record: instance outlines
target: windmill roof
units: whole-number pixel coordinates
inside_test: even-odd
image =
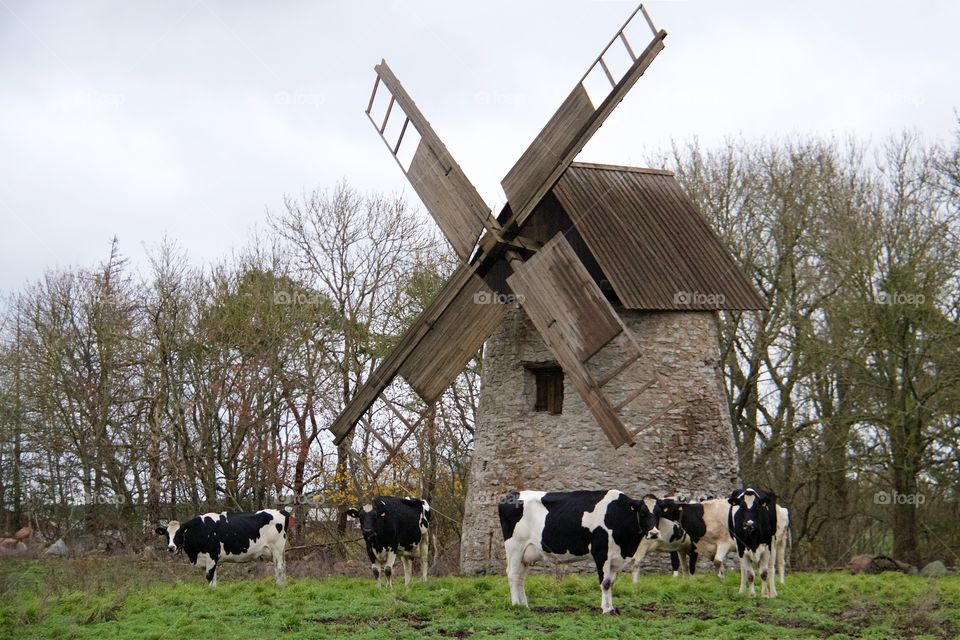
[[[670,171],[583,163],[573,163],[554,185],[552,192],[568,215],[625,308],[652,310],[742,310],[766,308],[766,303],[707,220],[702,215]]]

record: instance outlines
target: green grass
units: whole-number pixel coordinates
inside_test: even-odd
[[[802,573],[789,575],[778,600],[750,599],[738,595],[739,576],[729,573],[723,583],[711,574],[685,580],[650,574],[634,585],[627,574],[615,587],[614,601],[622,613],[618,617],[599,614],[599,588],[594,576],[532,576],[526,586],[532,610],[511,607],[505,577],[441,578],[403,588],[401,579],[393,590],[378,590],[371,578],[292,579],[286,588],[275,587],[271,579],[247,579],[235,571],[224,572],[216,589],[207,589],[199,569],[173,562],[136,563],[110,559],[0,561],[0,638],[163,638],[387,638],[391,640],[428,637],[511,638],[731,638],[956,638],[960,633],[960,577],[930,579],[893,574],[877,576]]]

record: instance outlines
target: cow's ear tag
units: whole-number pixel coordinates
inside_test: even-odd
[[[680,513],[681,511],[681,514],[683,510],[683,506],[680,506],[678,509]]]

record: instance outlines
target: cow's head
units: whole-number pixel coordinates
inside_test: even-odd
[[[729,504],[738,509],[736,516],[736,525],[743,528],[743,533],[750,534],[756,532],[760,534],[767,533],[775,521],[776,497],[773,491],[752,487],[748,487],[733,491],[728,499]]]
[[[378,498],[371,503],[366,504],[359,508],[351,508],[347,510],[347,515],[359,520],[362,536],[368,540],[372,540],[377,537],[377,533],[380,529],[382,520],[386,518],[388,514],[386,503],[382,500]]]
[[[667,497],[657,500],[656,511],[656,516],[665,518],[674,522],[680,522],[684,510],[688,503],[685,498],[673,497]]]
[[[660,536],[660,532],[657,527],[658,518],[649,507],[647,503],[651,496],[649,494],[640,500],[631,499],[621,493],[620,499],[627,508],[637,516],[640,531],[641,539],[657,540]],[[654,505],[656,500],[654,496]]]
[[[157,527],[155,531],[159,535],[163,536],[167,541],[168,551],[172,553],[178,553],[182,551],[184,534],[184,528],[177,520],[170,520],[166,527]]]

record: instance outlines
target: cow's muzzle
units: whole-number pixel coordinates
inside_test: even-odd
[[[654,528],[649,531],[647,535],[647,539],[655,540],[660,538],[660,533],[658,529]]]
[[[177,551],[177,547],[174,545],[168,545],[168,550],[170,553],[174,553]]]
[[[750,520],[747,520],[744,524],[744,530],[746,533],[750,533],[754,530],[755,526],[754,521]]]

